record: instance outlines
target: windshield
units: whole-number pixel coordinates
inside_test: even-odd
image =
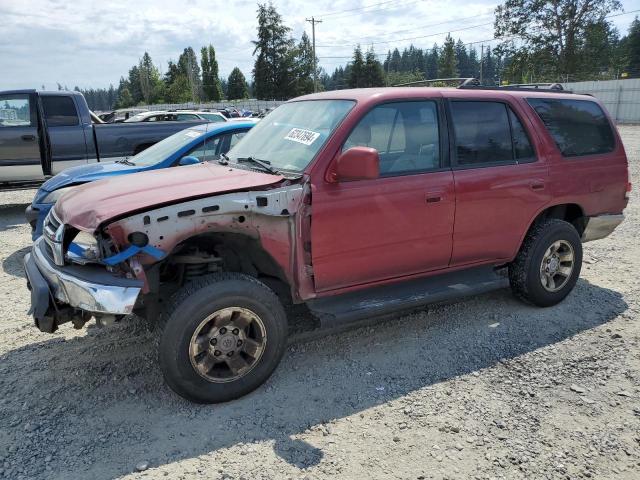
[[[145,166],[152,165],[164,160],[169,156],[196,139],[204,136],[205,132],[191,129],[186,129],[164,139],[129,159],[133,163],[137,166]]]
[[[199,113],[198,115],[211,122],[224,122],[225,118],[220,114],[212,113]]]
[[[350,100],[309,100],[283,104],[258,123],[246,135],[227,155],[231,162],[250,157],[269,163],[274,170],[282,170],[300,172],[305,169],[355,103]]]

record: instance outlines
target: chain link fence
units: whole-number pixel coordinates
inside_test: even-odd
[[[624,124],[640,124],[640,78],[634,79],[599,81],[571,82],[563,83],[563,87],[576,93],[590,94],[599,99],[605,106],[617,123]],[[179,110],[183,109],[212,110],[230,107],[240,110],[248,110],[254,112],[258,112],[281,105],[285,101],[248,99],[212,103],[200,103],[192,102],[177,104],[163,104],[151,105],[144,107],[153,110]]]

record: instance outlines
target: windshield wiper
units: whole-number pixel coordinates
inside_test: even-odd
[[[116,160],[115,163],[118,163],[130,166],[135,166],[135,163],[134,163],[127,159],[129,158],[123,158],[125,159]]]
[[[277,170],[270,166],[270,162],[266,160],[262,160],[254,157],[248,156],[250,157],[242,157],[236,158],[237,162],[247,162],[252,163],[259,166],[264,170],[270,173],[274,174],[278,174]]]

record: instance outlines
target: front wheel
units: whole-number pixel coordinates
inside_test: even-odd
[[[266,381],[278,364],[286,348],[287,322],[283,308],[275,294],[261,282],[249,276],[237,273],[222,273],[203,277],[185,286],[174,295],[166,313],[166,322],[159,346],[159,361],[166,383],[178,394],[190,400],[200,403],[216,403],[232,400],[248,393]]]
[[[526,236],[520,251],[515,260],[509,265],[509,277],[512,290],[516,296],[528,302],[538,306],[547,307],[557,304],[567,296],[575,286],[581,270],[582,260],[582,245],[580,237],[575,227],[566,221],[555,219],[548,219],[534,226]]]

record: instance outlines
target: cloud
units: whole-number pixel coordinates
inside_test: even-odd
[[[256,1],[192,0],[185,2],[169,0],[112,0],[108,2],[93,0],[81,0],[71,3],[65,0],[5,0],[0,7],[0,89],[55,87],[57,81],[70,87],[104,87],[118,82],[147,50],[160,69],[166,70],[168,60],[176,60],[185,47],[191,46],[197,51],[210,42],[216,49],[221,75],[228,75],[236,65],[250,78],[253,65],[253,46],[251,42],[256,36]],[[372,45],[378,54],[384,54],[390,48],[407,46],[411,43],[424,48],[443,41],[447,31],[467,42],[489,39],[493,36],[492,26],[467,28],[492,21],[492,12],[497,0],[474,0],[461,3],[432,0],[391,0],[381,5],[381,0],[290,1],[285,0],[273,2],[297,40],[305,30],[310,34],[310,24],[304,20],[313,15],[323,20],[316,28],[319,62],[328,71],[348,61],[356,42],[367,48]],[[616,23],[624,33],[633,16],[616,17]],[[631,9],[634,0],[627,0],[622,3]]]

